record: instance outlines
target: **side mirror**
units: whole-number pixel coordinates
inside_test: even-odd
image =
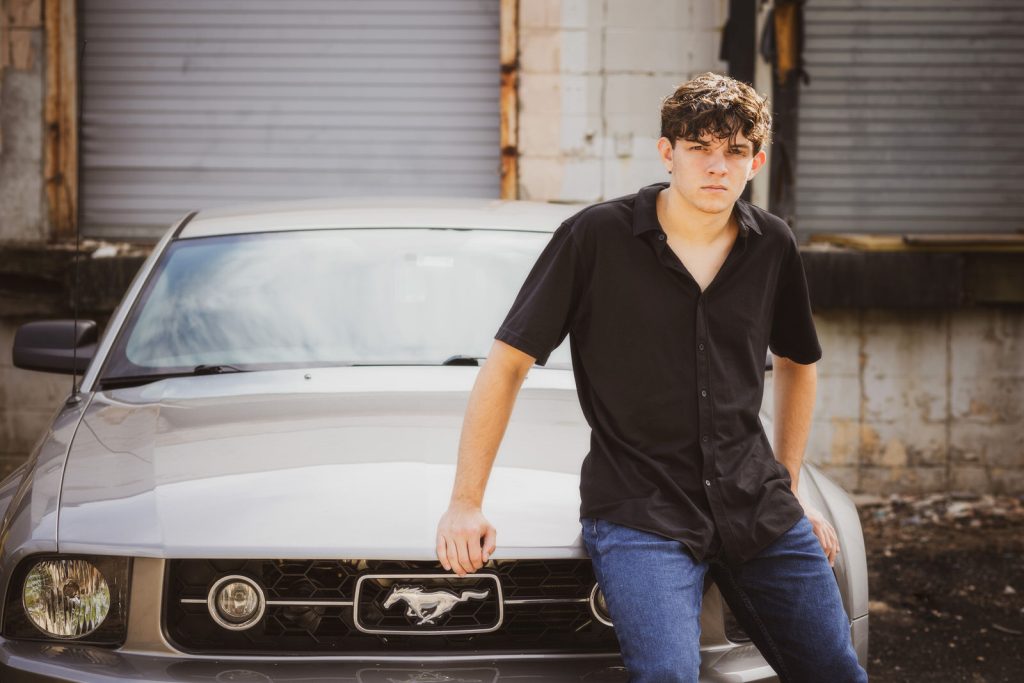
[[[98,340],[97,324],[91,320],[79,320],[61,319],[26,323],[18,327],[15,335],[12,353],[14,367],[30,370],[68,374],[83,374],[95,354]]]

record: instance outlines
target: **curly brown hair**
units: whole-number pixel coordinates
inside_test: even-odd
[[[661,135],[667,138],[674,148],[677,138],[696,141],[706,134],[733,142],[740,131],[752,143],[754,155],[771,141],[772,119],[767,98],[762,97],[749,85],[727,76],[708,72],[699,75],[677,87],[674,92],[663,100],[661,111]]]

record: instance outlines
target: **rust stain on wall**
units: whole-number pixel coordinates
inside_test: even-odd
[[[75,0],[46,0],[45,9],[46,55],[46,96],[44,108],[44,177],[52,238],[56,240],[69,239],[74,236],[77,219],[77,195],[78,173],[76,42]]]
[[[514,199],[518,198],[518,49],[518,0],[501,0],[500,12],[500,128],[501,163],[500,174],[500,196],[504,199]]]

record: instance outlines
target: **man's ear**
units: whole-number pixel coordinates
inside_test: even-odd
[[[671,173],[673,148],[672,144],[667,137],[662,136],[658,139],[657,144],[659,155],[667,172]]]
[[[758,172],[766,162],[767,155],[765,150],[761,149],[758,153],[754,155],[750,171],[748,172],[747,181],[751,180]]]

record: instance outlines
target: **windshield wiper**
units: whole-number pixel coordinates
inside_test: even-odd
[[[476,357],[465,355],[457,354],[452,356],[451,356],[443,361],[442,365],[455,365],[476,366],[480,365],[479,361],[480,357]]]
[[[100,382],[101,389],[120,388],[139,386],[164,379],[202,375],[242,372],[247,372],[247,370],[226,364],[215,365],[199,364],[192,371],[163,373],[102,378]]]
[[[213,365],[201,364],[196,366],[191,374],[198,375],[217,374],[237,372],[245,372],[246,370],[230,365],[225,364]]]

